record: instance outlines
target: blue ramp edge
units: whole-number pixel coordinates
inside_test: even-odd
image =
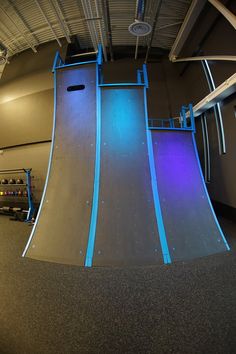
[[[96,97],[97,105],[97,121],[96,144],[95,168],[94,181],[94,188],[92,206],[90,226],[89,234],[88,239],[87,250],[85,260],[85,266],[90,267],[92,266],[96,234],[96,230],[98,211],[99,195],[100,173],[100,162],[101,140],[101,89],[98,84],[99,76],[98,70],[100,70],[97,63],[96,77],[97,93]]]
[[[171,263],[171,259],[164,226],[158,191],[156,174],[155,167],[153,151],[152,142],[151,132],[148,128],[148,122],[147,105],[146,88],[144,88],[144,101],[145,109],[146,129],[147,143],[148,149],[149,161],[152,187],[154,203],[156,218],[157,225],[159,233],[161,248],[162,250],[163,260],[165,264],[169,264]]]

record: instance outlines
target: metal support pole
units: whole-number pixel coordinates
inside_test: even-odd
[[[205,182],[208,183],[210,182],[210,174],[211,176],[210,167],[210,155],[209,140],[206,115],[204,112],[201,116],[201,120],[202,134],[203,139],[204,157],[204,174]]]
[[[216,124],[218,138],[219,152],[221,154],[225,154],[226,152],[226,148],[224,130],[223,121],[221,112],[220,105],[218,102],[214,107],[214,113]],[[216,87],[213,78],[210,68],[206,59],[202,63],[203,68],[208,84],[210,92],[214,91]]]
[[[145,60],[145,65],[147,62],[148,58],[152,43],[154,36],[156,26],[160,12],[162,3],[162,0],[159,0],[159,2],[157,8],[156,13],[153,24],[152,31],[150,37],[149,43],[147,49]]]

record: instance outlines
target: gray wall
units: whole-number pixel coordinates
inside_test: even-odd
[[[6,134],[1,134],[0,147],[15,145],[51,139],[51,127],[53,115],[53,76],[51,72],[55,51],[58,49],[54,41],[38,48],[38,53],[34,53],[28,50],[12,58],[10,64],[6,66],[0,84],[0,106],[1,130]]]
[[[36,203],[40,200],[45,180],[46,173],[50,148],[50,143],[41,143],[11,148],[6,148],[17,145],[51,140],[53,113],[53,75],[51,71],[56,50],[59,48],[53,41],[39,47],[36,54],[28,50],[12,58],[10,64],[6,66],[0,81],[0,115],[1,123],[0,148],[3,149],[0,155],[0,169],[24,168],[31,167],[34,178],[33,182],[34,188],[34,196]],[[60,54],[64,55],[66,47],[65,42]]]

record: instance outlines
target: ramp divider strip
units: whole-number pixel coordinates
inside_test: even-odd
[[[97,218],[98,214],[99,194],[100,176],[101,140],[101,89],[98,84],[99,82],[99,67],[97,63],[96,68],[96,108],[96,118],[97,122],[96,127],[96,148],[95,161],[94,184],[93,196],[92,207],[90,225],[88,240],[86,255],[85,260],[85,267],[91,267],[92,265],[94,251],[96,234]]]
[[[49,177],[52,163],[52,158],[54,147],[55,134],[56,122],[56,110],[57,102],[56,104],[57,94],[57,86],[56,73],[56,69],[54,72],[54,104],[53,123],[52,133],[51,146],[49,160],[46,178],[42,196],[39,208],[36,219],[31,232],[30,236],[23,252],[22,257],[25,257],[33,237],[41,212],[45,197],[48,184]]]
[[[198,166],[200,175],[202,180],[203,186],[204,189],[207,197],[208,202],[210,207],[216,224],[219,230],[219,231],[227,250],[230,250],[230,248],[228,244],[220,226],[214,210],[208,193],[204,179],[204,177],[202,171],[201,166],[197,149],[194,133],[192,131],[192,138],[195,154],[197,161]]]
[[[147,105],[146,90],[146,86],[144,89],[144,105],[145,113],[146,127],[146,131],[148,151],[150,171],[152,188],[154,203],[156,218],[157,226],[159,234],[163,258],[164,263],[167,264],[171,263],[171,259],[168,246],[163,220],[160,203],[157,182],[155,167],[153,150],[151,132],[148,128],[148,120]]]

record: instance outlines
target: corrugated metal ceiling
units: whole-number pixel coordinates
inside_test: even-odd
[[[102,36],[107,46],[107,36],[103,20],[104,15],[101,0],[31,0],[0,0],[0,40],[8,49],[10,56],[29,48],[37,52],[37,45],[53,40],[57,40],[60,44],[60,38],[65,37],[69,40],[72,35],[78,35],[79,41],[82,48],[90,48],[100,41]],[[176,37],[182,22],[190,5],[191,0],[163,0],[152,44],[153,47],[159,47],[165,49],[170,49]],[[109,0],[110,15],[113,45],[136,45],[136,37],[129,33],[128,27],[134,20],[136,5],[136,0]],[[145,22],[153,23],[156,8],[158,4],[158,0],[146,0]],[[142,37],[138,43],[142,45],[146,45],[149,37]],[[84,6],[88,11],[85,16]],[[101,31],[99,31],[99,23],[101,26]],[[89,14],[89,21],[87,17]]]

